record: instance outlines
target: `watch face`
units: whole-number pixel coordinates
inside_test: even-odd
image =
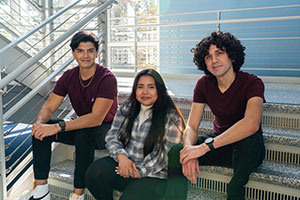
[[[214,138],[210,137],[206,139],[205,142],[207,144],[212,142],[214,140],[212,139]]]

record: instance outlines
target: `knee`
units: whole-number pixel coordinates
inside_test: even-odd
[[[99,178],[101,175],[101,166],[99,169],[99,167],[95,162],[91,164],[88,168],[85,174],[85,182],[87,186],[88,187],[95,184],[97,185],[98,181],[100,180]]]
[[[181,165],[179,161],[180,157],[180,151],[183,147],[183,145],[181,144],[177,144],[172,147],[168,153],[168,163],[169,167],[181,167]]]

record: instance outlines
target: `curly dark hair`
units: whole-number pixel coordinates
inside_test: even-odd
[[[204,71],[206,75],[212,75],[207,69],[207,68],[204,57],[208,55],[209,49],[212,44],[214,45],[221,50],[226,52],[228,56],[233,62],[233,68],[235,72],[238,72],[244,63],[245,58],[245,54],[244,50],[246,49],[237,38],[230,33],[226,32],[212,32],[211,35],[203,39],[197,44],[196,43],[196,47],[191,49],[191,52],[194,53],[193,61],[199,70],[200,70]]]
[[[72,37],[71,41],[70,46],[73,52],[78,46],[79,46],[80,42],[92,42],[94,44],[96,51],[98,51],[99,45],[99,41],[96,37],[92,32],[80,31],[79,31]]]

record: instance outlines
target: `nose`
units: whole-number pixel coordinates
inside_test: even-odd
[[[217,62],[217,56],[213,54],[212,57],[212,59],[213,63]]]
[[[142,92],[143,94],[147,94],[148,93],[148,89],[146,88],[144,88]]]
[[[88,57],[88,51],[84,51],[84,57]]]

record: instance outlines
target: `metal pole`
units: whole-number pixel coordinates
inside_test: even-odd
[[[221,20],[221,11],[218,11],[217,14],[217,19],[218,21]],[[220,32],[220,23],[217,23],[216,26],[217,28],[217,32]]]
[[[3,92],[0,88],[0,199],[1,199],[5,200],[7,198],[6,183],[6,170],[5,155],[4,136],[3,123],[4,125],[3,118],[3,105],[2,96]],[[2,71],[0,67],[0,81],[1,79],[1,71]]]
[[[34,57],[28,60],[17,68],[12,72],[5,77],[0,83],[0,89],[1,89],[16,78],[35,63],[48,53],[59,44],[64,41],[75,32],[79,29],[96,16],[110,5],[113,3],[118,3],[114,0],[109,0],[101,6],[100,7],[96,9],[82,20],[56,39],[56,40],[49,45],[41,51]]]
[[[54,15],[49,17],[46,21],[44,21],[40,24],[28,32],[21,36],[17,39],[4,47],[0,49],[0,54],[1,54],[11,48],[16,46],[18,44],[23,41],[28,37],[30,36],[44,26],[58,17],[70,8],[77,4],[77,3],[81,1],[82,0],[79,0],[73,3],[68,6],[65,7]]]

